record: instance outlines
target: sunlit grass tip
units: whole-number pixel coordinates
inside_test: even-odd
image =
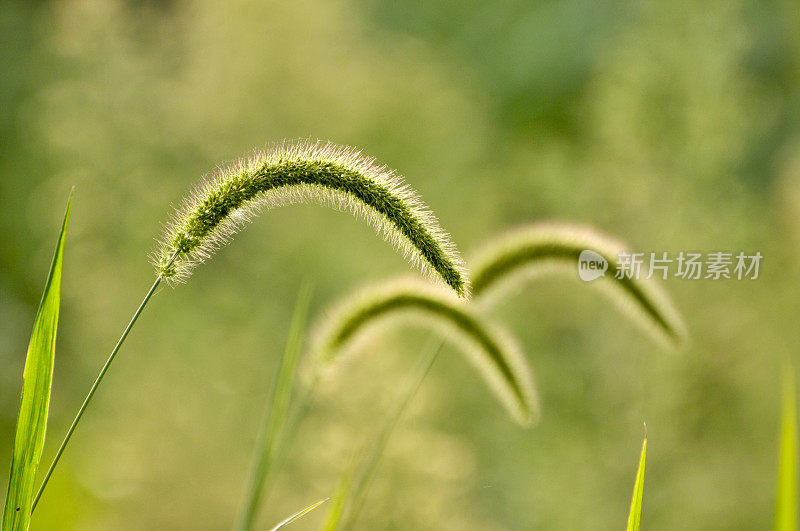
[[[438,276],[460,296],[468,297],[469,285],[462,261],[449,235],[442,230],[434,216],[415,191],[405,184],[400,175],[358,150],[319,141],[299,140],[280,142],[220,168],[197,185],[173,216],[152,258],[153,263],[163,277],[173,281],[186,280],[194,268],[231,240],[234,234],[264,209],[291,204],[313,202],[349,212],[369,222],[413,264],[427,274]]]
[[[645,434],[641,449],[637,472],[629,512],[627,523],[626,531],[639,531],[641,522],[646,461],[647,441],[646,424],[645,426]]]
[[[506,330],[488,319],[473,312],[469,307],[443,288],[420,280],[403,278],[372,287],[343,300],[330,312],[323,322],[315,327],[311,347],[311,359],[316,370],[323,370],[344,355],[359,350],[366,338],[390,325],[407,322],[428,327],[459,347],[473,363],[492,390],[520,424],[526,425],[539,420],[539,406],[531,371],[516,341]]]
[[[617,306],[635,320],[657,340],[668,347],[682,344],[686,338],[686,328],[680,315],[669,297],[660,286],[657,278],[646,279],[648,272],[643,265],[639,278],[618,277],[618,254],[629,251],[627,246],[615,238],[587,226],[567,223],[541,222],[514,229],[495,239],[476,254],[470,261],[472,269],[472,296],[483,305],[494,304],[511,291],[529,280],[552,274],[566,274],[577,279],[579,256],[583,250],[592,250],[606,260],[608,268],[603,277],[587,283],[604,291]]]
[[[268,531],[277,531],[282,528],[287,526],[297,520],[301,518],[321,505],[329,500],[329,498],[324,498],[302,509],[279,523]]]

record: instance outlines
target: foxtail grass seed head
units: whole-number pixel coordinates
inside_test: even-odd
[[[608,271],[604,278],[590,283],[607,293],[618,306],[646,329],[658,341],[667,346],[676,346],[686,339],[685,325],[671,300],[654,279],[648,280],[628,277],[616,278],[617,270],[616,264],[619,253],[627,251],[627,245],[590,227],[564,223],[537,223],[513,230],[496,239],[479,252],[470,262],[473,266],[472,291],[475,301],[483,305],[492,305],[512,289],[531,279],[551,274],[566,273],[577,277],[579,256],[584,249],[594,251],[608,263]]]
[[[439,226],[435,217],[397,173],[357,150],[328,143],[301,140],[281,142],[222,168],[199,184],[174,215],[153,257],[153,262],[162,277],[172,281],[186,281],[194,268],[231,240],[233,235],[264,209],[296,203],[315,202],[348,211],[370,223],[414,265],[426,273],[438,276],[461,297],[469,297],[469,285],[460,256],[450,238]]]
[[[323,323],[315,328],[311,358],[316,370],[324,370],[344,354],[355,351],[370,334],[403,320],[428,327],[453,342],[466,353],[497,396],[519,423],[525,425],[538,420],[539,407],[531,371],[516,342],[510,334],[487,318],[473,313],[466,304],[460,301],[445,289],[414,279],[401,279],[370,288],[340,302]]]

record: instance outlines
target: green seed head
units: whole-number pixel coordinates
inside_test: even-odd
[[[513,337],[502,328],[484,316],[477,315],[465,304],[445,290],[418,280],[401,279],[370,288],[339,303],[326,320],[316,328],[311,357],[315,370],[321,370],[331,365],[345,353],[355,351],[360,343],[371,332],[379,331],[390,325],[408,321],[428,327],[456,344],[471,360],[500,400],[519,423],[528,424],[539,418],[539,407],[530,369]]]
[[[414,191],[406,185],[398,174],[356,150],[327,143],[308,141],[284,141],[220,169],[197,186],[173,217],[152,259],[161,276],[174,281],[186,280],[194,267],[213,254],[216,249],[230,241],[231,237],[263,209],[296,203],[315,202],[348,211],[369,222],[413,264],[424,272],[438,276],[460,296],[469,297],[469,285],[460,257],[448,235],[440,228],[436,219]]]
[[[585,226],[562,223],[537,223],[511,231],[496,239],[479,252],[470,263],[474,265],[472,289],[474,299],[484,305],[489,305],[497,301],[511,289],[533,278],[555,273],[566,273],[576,278],[580,253],[584,250],[592,250],[608,262],[608,270],[605,277],[590,283],[606,292],[617,305],[638,322],[657,340],[667,345],[673,346],[685,341],[685,327],[679,313],[670,299],[654,279],[648,280],[626,277],[616,278],[617,270],[616,266],[619,253],[627,250],[627,246],[614,238]]]

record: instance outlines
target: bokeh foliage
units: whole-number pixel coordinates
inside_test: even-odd
[[[446,349],[395,434],[359,522],[371,528],[499,529],[620,527],[630,500],[630,469],[646,419],[653,445],[648,457],[647,526],[666,529],[763,528],[772,522],[780,396],[780,359],[797,357],[800,218],[800,47],[794,1],[594,2],[583,0],[394,2],[389,0],[174,2],[75,1],[2,3],[0,7],[0,209],[0,458],[0,470],[8,470],[24,355],[64,197],[76,185],[46,455],[51,455],[97,369],[153,275],[146,257],[170,207],[200,175],[251,147],[284,138],[313,137],[358,146],[400,171],[422,195],[465,254],[513,224],[553,218],[593,224],[644,251],[761,251],[765,258],[758,281],[668,281],[665,286],[686,318],[692,344],[681,354],[664,353],[573,281],[527,286],[495,311],[525,344],[541,395],[544,421],[535,429],[522,431],[509,421],[455,352]],[[369,230],[347,215],[302,205],[265,214],[188,284],[159,294],[126,345],[36,512],[33,529],[165,528],[210,530],[229,526],[242,497],[258,425],[283,344],[297,287],[307,277],[317,286],[312,313],[352,289],[405,270],[405,264]],[[372,441],[426,337],[410,332],[376,337],[367,353],[326,381],[261,514],[264,527],[331,493],[355,451]],[[317,525],[323,510],[294,525]]]

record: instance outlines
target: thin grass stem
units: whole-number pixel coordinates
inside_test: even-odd
[[[50,466],[36,495],[32,504],[32,511],[35,509],[51,476],[74,432],[77,426],[98,388],[109,368],[134,325],[149,301],[162,281],[163,277],[159,274],[141,302],[100,371],[69,428]],[[175,259],[177,255],[176,253],[171,260]]]
[[[366,465],[363,473],[356,485],[352,497],[351,509],[347,512],[343,526],[345,530],[353,528],[360,512],[365,503],[369,489],[376,476],[385,451],[390,439],[412,399],[413,399],[426,379],[445,344],[444,340],[439,342],[437,347],[425,349],[428,351],[420,360],[416,379],[409,387],[393,415],[383,428],[375,448]]]

